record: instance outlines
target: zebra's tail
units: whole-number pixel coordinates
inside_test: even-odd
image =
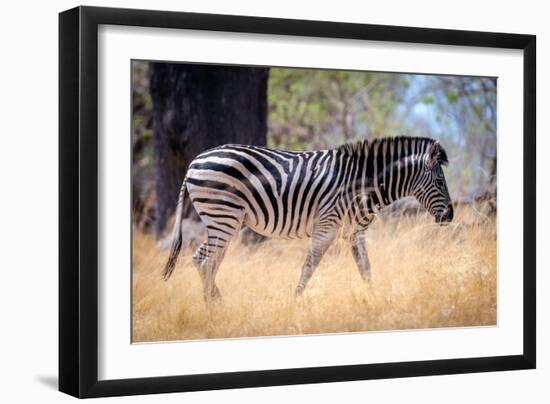
[[[172,243],[168,260],[164,268],[163,273],[163,277],[166,282],[169,279],[175,267],[177,260],[179,254],[181,249],[183,240],[182,233],[183,206],[186,189],[186,183],[185,178],[180,189],[180,190],[175,216],[175,221],[172,233]]]

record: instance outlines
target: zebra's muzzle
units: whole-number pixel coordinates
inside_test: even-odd
[[[450,205],[441,213],[442,214],[435,217],[436,223],[442,224],[446,224],[452,221],[454,216],[454,211],[452,205]]]

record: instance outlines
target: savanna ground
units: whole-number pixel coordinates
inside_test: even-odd
[[[200,278],[192,263],[190,249],[182,251],[176,269],[169,281],[163,282],[161,274],[168,252],[159,250],[153,236],[134,231],[133,248],[133,342],[327,333],[491,325],[496,325],[497,299],[496,243],[496,220],[483,214],[477,206],[463,206],[455,210],[455,220],[449,226],[438,226],[430,215],[376,218],[368,232],[368,247],[373,277],[371,287],[364,283],[355,267],[349,244],[344,240],[339,240],[328,250],[301,297],[295,300],[294,291],[307,250],[308,241],[269,240],[258,245],[245,246],[235,241],[228,251],[218,273],[216,280],[222,294],[222,300],[206,306],[203,300]]]

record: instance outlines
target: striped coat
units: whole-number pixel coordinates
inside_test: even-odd
[[[371,142],[363,141],[328,150],[298,152],[277,150],[262,147],[242,145],[225,145],[204,152],[195,158],[190,165],[180,191],[173,234],[173,243],[170,256],[164,271],[165,280],[172,274],[181,247],[182,233],[182,206],[186,192],[206,227],[207,238],[194,254],[193,258],[203,281],[205,299],[220,296],[214,279],[228,244],[244,224],[264,236],[288,239],[311,237],[311,246],[295,293],[301,294],[322,256],[339,232],[350,239],[354,258],[360,273],[365,280],[370,280],[370,266],[365,244],[364,233],[376,214],[384,207],[405,196],[414,196],[440,222],[452,220],[453,211],[442,168],[447,162],[447,154],[437,141],[426,138],[397,137],[376,139]]]

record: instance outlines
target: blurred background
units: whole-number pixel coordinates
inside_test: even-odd
[[[191,64],[155,63],[144,61],[132,61],[133,222],[138,229],[162,237],[168,227],[188,164],[201,151],[224,143],[246,143],[292,150],[309,150],[330,148],[356,140],[399,135],[432,137],[440,141],[449,154],[449,165],[445,170],[452,198],[458,205],[489,201],[496,214],[496,169],[497,165],[496,118],[497,83],[495,78],[287,68],[270,68]],[[188,203],[186,207],[187,215],[193,216],[193,208]]]

